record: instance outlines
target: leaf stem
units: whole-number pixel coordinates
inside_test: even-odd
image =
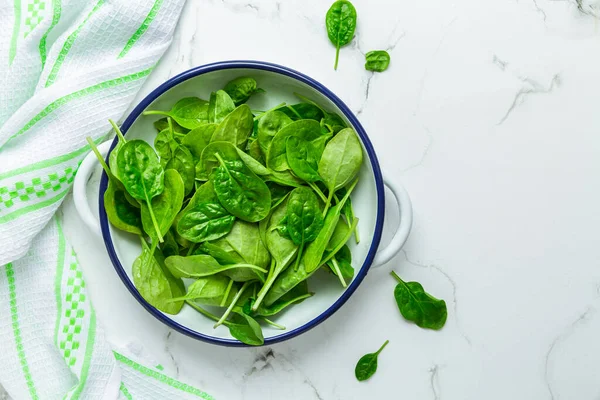
[[[292,107],[294,106],[285,106],[300,119],[302,119],[302,116]]]
[[[392,270],[390,273],[390,275],[394,277],[399,283],[404,283],[404,281],[398,276],[396,272]]]
[[[189,300],[184,301],[197,311],[209,318],[215,321],[219,321],[219,318],[214,315],[196,304]],[[223,321],[223,325],[227,326],[231,325],[231,323],[227,321]]]
[[[322,265],[326,263],[333,258],[338,251],[343,247],[350,238],[352,236],[354,227],[358,224],[358,218],[355,218],[352,223],[352,225],[348,232],[344,237],[343,240],[323,259],[322,259],[319,265]]]
[[[380,354],[382,350],[386,347],[389,342],[389,340],[386,340],[385,342],[375,354],[376,356]]]
[[[118,127],[114,121],[109,119],[109,123],[111,124],[117,135],[119,139],[119,141],[123,143],[123,144],[127,142],[119,127]]]
[[[323,213],[323,217],[327,216],[326,215],[332,200],[334,192],[333,187],[328,189],[330,190],[329,191],[325,206]]]
[[[145,116],[152,115],[157,115],[170,116],[170,113],[168,112],[157,110],[149,110],[144,112],[141,114]]]
[[[196,244],[197,243],[192,243],[186,254],[186,256],[190,256],[193,252],[195,248]]]
[[[336,55],[334,67],[334,70],[337,70],[338,63],[339,57],[340,46],[339,43],[336,46]]]
[[[304,241],[302,241],[298,250],[294,268],[294,272],[298,270],[300,260],[304,246]]]
[[[339,267],[339,265],[334,256],[331,260],[332,265],[333,265],[335,274],[337,275],[343,287],[345,288],[348,286],[347,285]]]
[[[152,221],[158,237],[160,243],[164,242],[164,240],[154,214],[152,207],[151,201],[149,198],[147,193],[145,193],[146,199],[147,204],[150,215]]]
[[[114,180],[114,177],[110,170],[109,166],[108,166],[92,139],[88,136],[86,139],[92,151],[93,151],[102,167],[110,180]]]
[[[324,202],[328,201],[327,200],[327,198],[320,189],[314,182],[308,182],[309,186],[313,189],[322,200]]]
[[[281,330],[285,330],[286,328],[285,326],[278,324],[264,317],[261,317],[261,319],[269,325],[270,325],[276,328]]]
[[[233,284],[233,279],[230,279],[229,283],[225,292],[223,296],[223,298],[220,304],[221,307],[224,307],[229,296],[230,291]]]
[[[274,270],[270,277],[268,278],[263,286],[260,290],[258,294],[257,300],[253,303],[252,310],[256,311],[259,307],[267,293],[273,284],[275,280],[280,272],[280,270],[278,270],[279,266],[280,265],[276,265]]]
[[[215,330],[219,325],[223,324],[226,319],[229,315],[242,294],[251,282],[247,280],[244,284],[236,294],[232,300],[232,301],[227,309],[223,314],[221,317],[214,326]],[[230,281],[233,282],[233,280]]]

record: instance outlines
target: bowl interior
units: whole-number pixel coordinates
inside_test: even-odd
[[[369,254],[373,255],[379,242],[381,227],[377,228],[377,220],[383,217],[383,207],[378,207],[382,189],[377,187],[374,170],[378,170],[377,162],[373,154],[368,153],[363,141],[364,161],[359,175],[360,181],[351,196],[355,214],[359,219],[360,244],[356,244],[354,238],[348,243],[352,253],[352,264],[355,269],[355,277],[345,290],[335,276],[324,271],[319,271],[309,279],[309,289],[316,294],[300,304],[295,305],[273,319],[279,324],[284,325],[287,329],[283,331],[268,327],[264,327],[265,344],[281,338],[294,336],[292,332],[309,328],[313,320],[324,320],[333,310],[329,310],[347,290],[353,291],[365,275],[369,265],[365,262]],[[337,113],[351,126],[350,120],[329,98],[315,88],[304,82],[277,72],[251,68],[235,68],[210,71],[188,79],[169,89],[154,100],[146,109],[167,110],[182,97],[193,96],[208,99],[211,92],[220,89],[230,80],[240,76],[252,76],[267,93],[253,96],[248,103],[252,109],[265,110],[284,102],[292,105],[300,100],[292,94],[296,92],[314,101],[326,110]],[[238,341],[233,340],[225,326],[213,330],[213,322],[186,305],[178,315],[167,315],[145,304],[146,308],[150,307],[154,315],[182,331],[181,326],[186,328],[184,333],[207,337],[220,338],[219,342],[224,343],[223,339],[231,339],[230,345]],[[129,288],[135,294],[131,271],[133,262],[141,252],[139,240],[134,236],[115,229],[111,226],[108,233],[105,229],[106,246],[114,246],[114,251],[124,271],[121,275]],[[157,132],[152,124],[160,116],[144,116],[138,115],[125,134],[128,139],[144,139],[152,145]]]

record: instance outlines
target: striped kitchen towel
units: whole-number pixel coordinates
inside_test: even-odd
[[[120,119],[142,84],[170,43],[184,0],[6,0],[0,2],[0,358],[0,383],[13,399],[52,399],[56,398],[109,399],[156,399],[213,398],[204,392],[168,377],[159,370],[142,365],[124,354],[114,352],[105,339],[89,298],[76,256],[63,234],[56,211],[70,189],[79,164],[89,150],[85,138],[90,135],[97,143],[105,140],[110,128],[107,119]]]

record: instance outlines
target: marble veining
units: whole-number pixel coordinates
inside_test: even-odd
[[[323,20],[330,3],[317,0],[188,0],[171,46],[147,81],[137,101],[168,78],[194,66],[228,59],[257,59],[286,65],[314,77],[340,96],[358,116],[369,135],[384,171],[405,185],[414,203],[414,228],[404,250],[386,266],[372,270],[347,303],[325,323],[291,341],[259,349],[222,348],[195,341],[168,328],[143,311],[116,276],[102,244],[82,226],[69,197],[64,206],[65,229],[78,253],[97,313],[111,343],[155,360],[165,371],[222,399],[286,399],[351,400],[356,399],[515,400],[599,400],[600,326],[600,269],[598,263],[600,183],[600,114],[598,110],[600,58],[600,0],[453,1],[401,2],[394,0],[354,0],[360,19],[355,40],[341,50],[338,72],[333,70],[335,50],[327,38]],[[416,280],[448,304],[448,323],[440,332],[424,331],[402,320],[392,295],[396,283],[388,274],[392,268],[407,280]],[[388,338],[390,343],[379,357],[379,369],[369,382],[358,383],[354,377],[354,364],[363,354],[374,351]],[[364,70],[364,54],[386,48],[392,60],[389,70],[380,74]],[[386,202],[385,245],[398,218],[391,200]],[[97,177],[93,177],[89,186],[97,186]]]

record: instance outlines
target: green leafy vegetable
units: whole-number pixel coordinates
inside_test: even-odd
[[[184,187],[183,182],[178,172],[172,169],[167,169],[164,174],[164,189],[161,194],[153,198],[150,203],[141,203],[141,219],[144,230],[154,242],[158,238],[154,229],[152,214],[154,216],[160,230],[160,237],[164,236],[169,230],[182,206],[184,195]],[[149,212],[153,209],[153,214]]]
[[[219,91],[211,93],[210,99],[208,105],[208,122],[218,124],[224,120],[227,115],[231,113],[235,109],[235,105],[233,101],[227,93],[223,90],[219,90]]]
[[[141,140],[133,140],[124,144],[118,153],[117,164],[118,175],[128,193],[137,200],[145,200],[148,207],[149,214],[155,229],[159,242],[163,241],[162,234],[154,215],[151,203],[151,199],[162,193],[164,186],[164,171],[153,149],[145,142]]]
[[[336,47],[336,55],[334,67],[337,70],[340,48],[348,44],[353,39],[357,21],[357,14],[356,10],[350,1],[344,0],[338,0],[331,6],[326,15],[326,23],[327,33],[330,40]]]
[[[290,136],[286,142],[286,156],[288,164],[295,175],[304,181],[312,183],[321,180],[321,179],[318,173],[318,163],[321,155],[317,153],[317,151],[311,143],[300,137]]]
[[[262,273],[266,273],[267,271],[257,266],[249,264],[238,264],[220,265],[212,256],[206,255],[194,255],[186,257],[178,256],[174,256],[168,257],[165,261],[166,266],[175,277],[182,278],[188,278],[203,277],[213,275],[220,273],[227,275],[229,270],[238,269],[242,269],[253,270]],[[252,279],[256,279],[256,274],[249,271],[242,271],[244,277],[249,275],[251,279],[241,279],[244,281]],[[238,274],[237,276],[243,276]]]
[[[231,97],[236,106],[237,105],[244,103],[255,93],[264,93],[264,90],[257,87],[257,83],[256,80],[250,77],[239,77],[227,83],[223,90]]]
[[[284,127],[276,134],[271,143],[266,159],[267,163],[267,167],[275,171],[284,171],[289,169],[286,153],[286,145],[288,138],[293,136],[300,137],[309,142],[312,143],[318,153],[322,152],[327,136],[323,135],[319,123],[313,120],[306,120],[302,119],[294,122]]]
[[[193,129],[205,123],[209,122],[208,113],[208,109],[209,105],[206,101],[196,97],[188,97],[180,100],[172,107],[170,111],[157,111],[159,110],[146,111],[142,114],[147,115],[164,115],[172,118],[179,125],[187,129]]]
[[[259,120],[257,128],[257,140],[261,150],[266,157],[268,151],[274,136],[284,127],[292,123],[292,119],[284,113],[279,111],[269,111]]]
[[[204,149],[210,142],[216,128],[217,128],[217,124],[204,124],[192,130],[183,137],[181,143],[189,149],[196,163],[200,160],[202,153]]]
[[[358,381],[364,381],[368,379],[376,372],[378,364],[378,356],[385,347],[389,342],[387,339],[377,352],[373,353],[369,353],[360,358],[355,368],[355,375]]]
[[[381,72],[385,71],[388,67],[390,63],[390,56],[388,52],[383,50],[376,51],[371,51],[365,54],[366,60],[365,69],[370,71]]]
[[[323,227],[323,219],[319,202],[313,191],[305,187],[301,187],[294,189],[291,193],[287,205],[286,215],[287,223],[287,230],[293,242],[299,247],[296,264],[298,265],[305,244],[309,243],[316,239]]]
[[[244,149],[249,136],[252,131],[253,125],[253,117],[250,108],[246,105],[241,105],[227,115],[217,127],[211,139],[211,142],[229,142],[241,149]]]
[[[417,282],[404,282],[393,270],[391,274],[398,282],[394,291],[394,295],[399,309],[404,318],[415,323],[418,327],[436,330],[441,329],[445,324],[447,317],[447,310],[445,301],[437,299],[425,292],[421,284]]]

